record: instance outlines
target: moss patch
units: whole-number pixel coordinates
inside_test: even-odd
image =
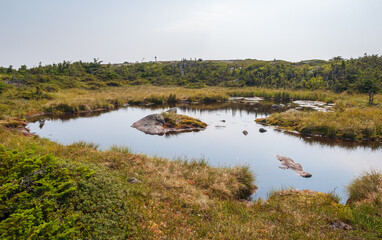
[[[164,117],[165,123],[162,127],[169,128],[181,129],[196,128],[206,128],[207,124],[197,119],[187,116],[178,114],[171,112],[169,113],[166,112],[162,113],[163,117]]]

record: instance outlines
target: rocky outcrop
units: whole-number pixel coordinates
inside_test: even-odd
[[[243,133],[244,135],[248,135],[248,131],[244,130]]]
[[[308,178],[312,176],[311,174],[304,171],[303,170],[302,166],[298,163],[296,163],[291,159],[287,157],[283,156],[277,155],[277,159],[280,161],[283,166],[279,167],[282,169],[290,169],[294,171],[298,174],[303,177]]]
[[[178,115],[173,111],[168,113],[158,114],[152,114],[145,117],[134,123],[133,123],[132,127],[133,127],[147,134],[154,135],[161,135],[169,133],[186,132],[204,130],[207,125],[199,120],[195,119],[182,115]]]
[[[163,124],[165,123],[163,116],[160,114],[152,114],[145,117],[134,123],[133,123],[132,127],[133,127],[145,133],[154,135],[156,134],[161,135],[167,133],[166,129],[163,128]]]

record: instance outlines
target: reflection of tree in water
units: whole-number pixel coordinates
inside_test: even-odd
[[[237,113],[241,114],[244,112],[254,114],[254,121],[259,113],[260,114],[267,116],[274,112],[281,112],[297,106],[293,105],[287,107],[282,105],[277,109],[272,108],[274,102],[270,101],[262,101],[260,102],[229,102],[209,104],[192,104],[152,105],[129,106],[123,108],[139,108],[164,111],[166,109],[172,107],[176,107],[188,113],[194,113],[192,114],[207,112],[216,112],[224,110],[227,112],[231,110],[234,117]],[[299,134],[288,132],[284,132],[284,134],[293,135],[300,138],[306,143],[312,145],[317,145],[333,147],[342,147],[350,150],[360,148],[375,150],[378,150],[382,148],[382,143],[378,142],[364,141],[341,140],[322,137],[318,137],[304,136]],[[88,118],[97,117],[108,111],[101,111],[82,113],[52,114],[42,115],[27,119],[31,122],[39,122],[41,130],[44,126],[46,120],[60,120],[63,122],[77,118]],[[169,133],[164,136],[169,139],[180,133]]]
[[[167,108],[176,107],[186,112],[197,113],[220,111],[222,110],[231,111],[236,115],[236,111],[250,113],[254,113],[256,118],[258,114],[265,114],[266,116],[274,112],[280,112],[284,111],[288,109],[287,107],[282,107],[279,109],[272,109],[273,102],[267,102],[263,101],[261,102],[254,102],[238,103],[231,102],[208,104],[175,104],[156,105],[152,104],[142,105],[135,106],[135,105],[124,107],[125,108],[133,107],[153,110],[160,110],[162,111]],[[60,120],[64,122],[71,119],[80,118],[87,118],[100,116],[102,114],[110,111],[104,110],[100,111],[81,113],[75,113],[53,114],[46,114],[33,117],[27,119],[31,122],[35,122],[43,120]],[[43,124],[41,128],[44,126]]]
[[[46,119],[45,121],[45,119],[41,119],[40,121],[39,119],[39,128],[42,129],[45,124]]]
[[[44,127],[46,119],[47,120],[60,120],[63,122],[68,121],[72,119],[81,118],[87,118],[100,116],[102,114],[109,111],[96,111],[96,112],[76,113],[55,114],[46,114],[28,118],[28,121],[31,122],[36,122],[38,121],[40,125],[39,126],[41,130]]]
[[[232,111],[234,117],[237,113],[242,114],[243,112],[255,114],[256,118],[258,114],[262,114],[266,116],[274,112],[280,112],[288,110],[290,107],[281,106],[279,109],[272,108],[273,102],[267,102],[263,101],[261,102],[247,102],[243,103],[237,102],[238,103],[232,102],[221,103],[213,104],[202,104],[178,105],[178,108],[182,109],[183,111],[195,113],[200,112],[200,113],[207,112],[222,111],[220,110]]]

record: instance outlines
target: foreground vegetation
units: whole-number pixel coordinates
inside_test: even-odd
[[[361,58],[348,60],[337,58],[327,61],[309,61],[297,63],[278,61],[267,62],[254,60],[232,61],[183,61],[172,63],[167,62],[114,65],[102,65],[97,59],[92,63],[64,63],[27,69],[24,65],[18,70],[0,67],[0,239],[41,239],[45,238],[72,239],[252,239],[377,239],[382,237],[381,172],[372,172],[358,178],[348,187],[350,201],[344,206],[334,194],[320,193],[310,191],[286,190],[275,191],[266,200],[246,201],[255,189],[255,176],[246,167],[211,168],[203,161],[169,160],[130,153],[128,148],[115,146],[106,151],[99,151],[94,144],[81,142],[65,146],[34,136],[24,136],[17,133],[24,130],[28,117],[39,114],[76,113],[114,109],[129,104],[149,105],[194,102],[206,103],[225,102],[232,96],[249,97],[259,96],[281,102],[294,99],[317,100],[336,104],[332,112],[301,112],[291,111],[273,114],[262,122],[309,134],[319,134],[327,137],[377,141],[382,139],[382,109],[379,104],[382,99],[378,92],[381,70],[381,58],[377,56],[366,56]],[[166,118],[176,124],[183,122],[172,115],[167,113]]]
[[[39,239],[52,237],[63,239],[72,238],[91,239],[160,239],[164,238],[181,239],[358,239],[377,239],[382,237],[382,206],[381,202],[382,174],[375,172],[356,179],[349,187],[350,198],[347,205],[340,204],[336,195],[309,191],[286,190],[276,191],[265,200],[260,199],[253,202],[242,200],[248,197],[254,189],[254,177],[247,167],[219,168],[211,168],[203,161],[173,161],[133,154],[126,148],[115,146],[105,151],[98,151],[94,144],[81,142],[65,146],[37,137],[26,137],[0,128],[0,158],[1,183],[0,192],[0,235],[2,239]]]

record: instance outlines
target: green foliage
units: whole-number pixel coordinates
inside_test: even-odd
[[[135,85],[139,84],[166,85],[176,85],[188,88],[202,88],[208,86],[241,87],[250,86],[278,89],[286,89],[331,90],[337,92],[354,92],[367,93],[371,92],[376,93],[381,90],[382,82],[382,57],[377,55],[365,56],[359,58],[346,60],[336,57],[328,61],[312,60],[295,63],[283,61],[263,61],[253,60],[215,61],[183,60],[176,62],[157,62],[113,65],[109,64],[104,64],[96,59],[89,63],[79,61],[73,63],[66,61],[56,64],[31,68],[21,67],[17,70],[11,68],[3,69],[12,81],[21,82],[30,89],[37,85],[43,88],[54,85],[57,89],[76,88],[97,89],[108,86]]]
[[[120,180],[102,171],[96,174],[85,165],[78,165],[72,162],[68,163],[59,161],[51,155],[40,157],[35,153],[30,151],[23,153],[16,150],[6,151],[4,147],[0,145],[0,239],[103,239],[130,238],[141,231],[137,224],[139,207],[143,192],[139,186],[122,186]],[[79,143],[69,147],[74,149],[76,153],[94,149],[93,144]],[[126,153],[127,149],[117,149],[117,153]]]
[[[7,84],[0,81],[0,94],[4,91],[5,91],[8,85]]]
[[[51,155],[40,157],[34,156],[31,152],[25,153],[21,153],[17,151],[6,151],[4,147],[0,146],[0,210],[0,238],[5,239],[37,239],[48,238],[52,236],[58,239],[66,239],[74,235],[76,231],[75,222],[79,216],[71,210],[69,199],[77,189],[75,179],[82,174],[81,171],[70,170],[61,166],[59,162]]]
[[[44,92],[38,84],[35,89],[36,90],[27,90],[21,91],[18,95],[19,98],[21,98],[29,100],[37,100],[48,99],[52,99],[52,98],[49,94],[45,93]]]

